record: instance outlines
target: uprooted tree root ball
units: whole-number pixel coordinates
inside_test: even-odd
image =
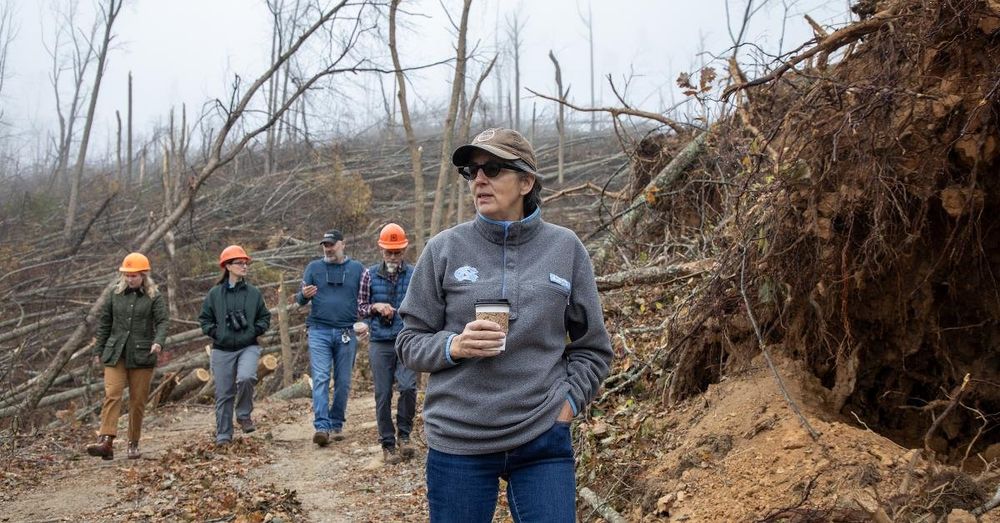
[[[1000,359],[996,344],[1000,331],[1000,181],[995,174],[1000,161],[1000,48],[997,44],[1000,10],[994,3],[970,0],[953,2],[905,1],[879,4],[885,23],[848,47],[835,65],[810,67],[750,91],[742,109],[760,133],[742,144],[740,190],[719,223],[717,246],[733,277],[717,279],[702,306],[721,316],[704,330],[729,334],[727,342],[690,344],[706,354],[685,354],[693,362],[718,358],[746,361],[738,352],[757,349],[739,295],[746,290],[768,345],[775,344],[806,363],[828,390],[827,400],[835,412],[854,415],[906,446],[926,446],[950,460],[963,461],[996,441],[1000,408]],[[954,399],[958,406],[929,433],[934,421]]]
[[[649,212],[638,224],[644,236],[623,250],[635,259],[711,259],[717,268],[706,277],[623,298],[622,311],[643,310],[650,303],[671,312],[665,338],[638,342],[651,344],[644,354],[618,340],[629,367],[622,371],[636,394],[674,404],[757,365],[761,346],[799,363],[818,385],[809,391],[830,415],[868,428],[902,445],[969,472],[988,470],[996,457],[1000,415],[1000,281],[1000,4],[987,0],[902,1],[881,2],[860,22],[819,38],[816,46],[782,61],[798,67],[773,71],[769,81],[735,87],[731,115],[711,128],[708,149],[666,192],[646,193]],[[972,497],[961,481],[950,481],[959,494],[934,513],[985,501],[979,491]],[[643,158],[673,158],[683,146],[662,138],[643,142],[673,147],[672,152],[641,151]],[[685,230],[705,234],[704,246],[673,242]],[[897,515],[905,514],[913,496],[892,502]],[[823,509],[807,503],[784,516]],[[910,495],[934,488],[925,477]],[[636,361],[644,356],[660,359],[648,369]],[[743,74],[733,62],[732,77],[740,84]],[[662,439],[666,451],[674,444]]]

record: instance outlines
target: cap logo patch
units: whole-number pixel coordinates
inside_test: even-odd
[[[474,140],[476,142],[483,142],[488,141],[494,138],[496,133],[496,129],[488,129],[481,132]]]

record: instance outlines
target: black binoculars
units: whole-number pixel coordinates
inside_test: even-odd
[[[380,314],[376,315],[381,325],[386,326],[391,326],[393,322],[393,318],[391,317],[387,317]]]
[[[248,324],[244,311],[237,310],[227,312],[226,317],[226,324],[231,330],[240,331],[246,328]]]

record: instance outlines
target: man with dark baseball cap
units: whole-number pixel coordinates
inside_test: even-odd
[[[330,440],[341,440],[357,347],[357,334],[352,327],[358,318],[358,299],[360,290],[370,279],[368,271],[361,263],[346,256],[344,236],[339,230],[333,229],[325,233],[320,240],[324,256],[309,263],[304,272],[301,288],[295,297],[300,306],[311,306],[307,322],[315,431],[312,441],[321,447],[326,446]],[[329,394],[329,385],[332,378],[334,385],[334,397],[331,405]]]
[[[341,241],[344,239],[343,234],[338,230],[334,229],[326,232],[320,242],[320,244],[335,244],[339,241]]]

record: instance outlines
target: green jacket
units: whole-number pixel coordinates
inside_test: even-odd
[[[257,337],[267,331],[270,325],[270,313],[264,303],[261,292],[254,286],[240,280],[235,287],[230,287],[227,282],[212,287],[204,301],[199,320],[202,331],[213,339],[213,348],[226,351],[234,351],[257,343]],[[226,322],[227,312],[242,310],[247,322],[246,328],[236,330]]]
[[[148,297],[141,289],[135,291],[127,289],[122,294],[113,293],[101,312],[96,337],[94,353],[99,356],[103,364],[110,367],[115,366],[124,354],[126,369],[156,367],[157,355],[149,352],[153,343],[158,343],[163,347],[165,343],[169,317],[165,300],[160,292],[153,298]]]

